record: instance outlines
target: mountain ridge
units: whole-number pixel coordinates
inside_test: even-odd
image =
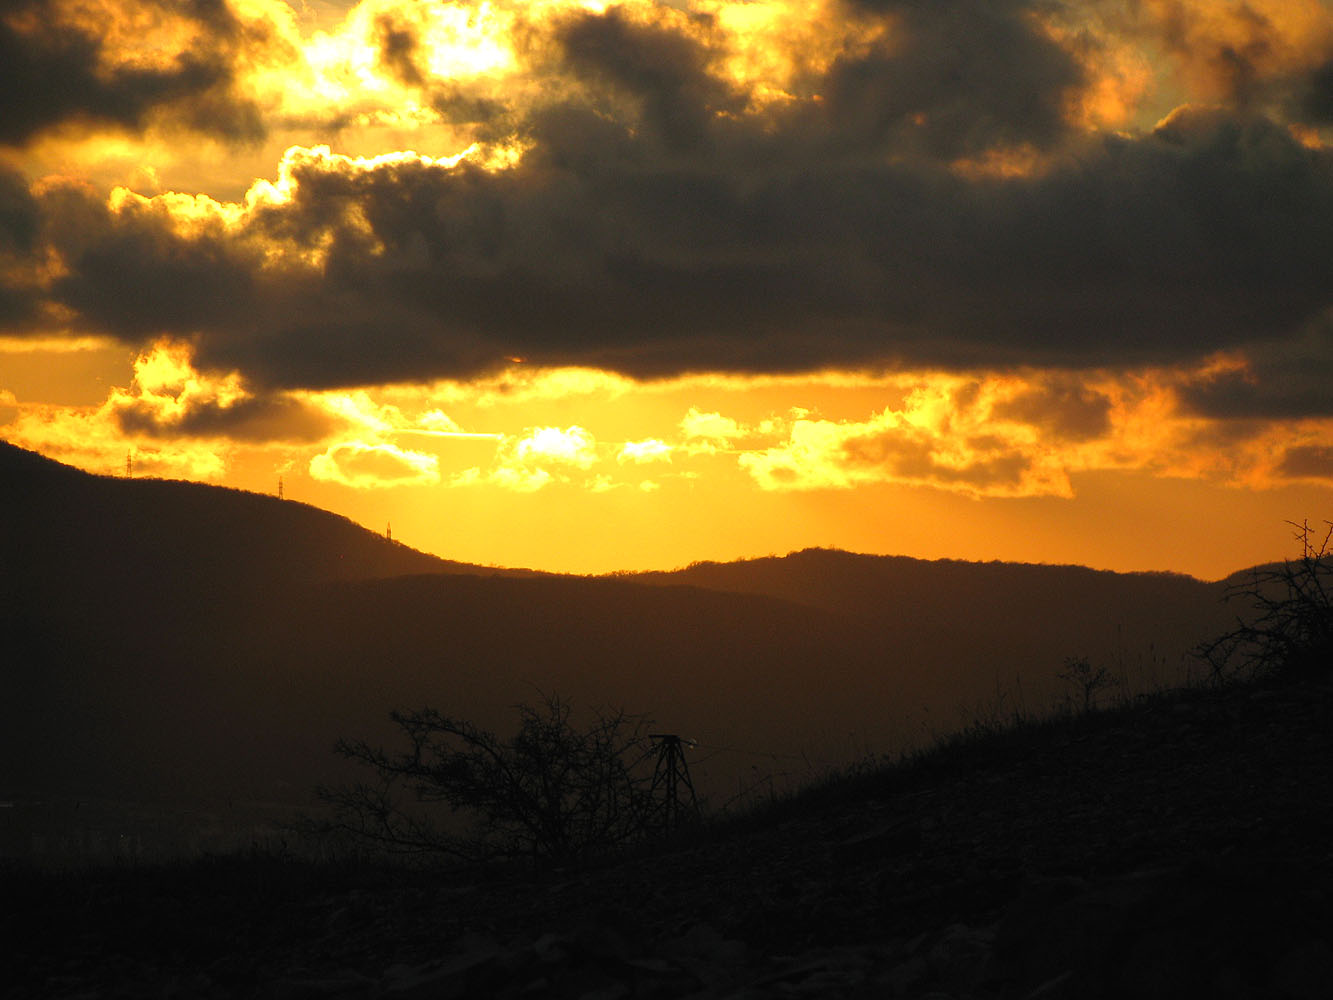
[[[582,707],[611,705],[649,714],[669,730],[728,750],[698,766],[698,779],[721,802],[762,778],[796,784],[865,753],[901,753],[981,715],[1043,711],[1070,693],[1057,675],[1066,658],[1084,656],[1114,673],[1124,696],[1177,683],[1191,669],[1190,648],[1229,624],[1220,586],[1174,575],[1127,575],[1077,568],[863,556],[810,549],[787,557],[690,567],[678,573],[578,577],[450,563],[387,540],[338,517],[291,501],[188,483],[94,477],[3,445],[0,458],[0,640],[11,697],[0,704],[0,795],[231,796],[307,802],[310,787],[346,776],[330,749],[339,736],[392,740],[388,710],[429,704],[500,732],[512,725],[511,705],[551,691]]]

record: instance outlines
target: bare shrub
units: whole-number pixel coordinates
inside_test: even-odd
[[[1326,521],[1321,533],[1305,522],[1290,522],[1301,551],[1297,558],[1286,560],[1280,565],[1255,568],[1250,578],[1227,589],[1226,600],[1246,603],[1245,613],[1237,616],[1237,627],[1199,646],[1194,653],[1209,665],[1215,682],[1273,673],[1301,674],[1328,670],[1333,659],[1333,523]]]
[[[616,847],[644,836],[654,820],[652,753],[648,719],[620,711],[596,711],[582,727],[573,724],[569,705],[555,696],[545,696],[538,706],[516,705],[520,726],[508,740],[430,708],[390,714],[407,744],[407,749],[392,753],[359,740],[340,740],[335,749],[340,755],[368,766],[374,780],[317,792],[335,811],[331,827],[379,851],[477,861],[522,857],[557,863],[582,854]]]
[[[1062,668],[1056,676],[1068,683],[1075,693],[1070,702],[1078,702],[1082,712],[1086,714],[1094,708],[1102,691],[1114,688],[1120,683],[1105,666],[1094,666],[1087,657],[1067,657]]]

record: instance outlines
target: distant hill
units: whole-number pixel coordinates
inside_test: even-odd
[[[947,618],[956,624],[957,613],[1002,600],[1002,592],[1016,587],[1019,591],[1075,586],[1080,600],[1105,602],[1136,601],[1149,594],[1156,601],[1210,586],[1186,575],[1169,573],[1117,573],[1078,566],[959,561],[950,559],[924,560],[901,556],[871,556],[830,549],[810,548],[781,557],[774,556],[723,563],[704,561],[676,571],[633,574],[631,578],[648,583],[683,583],[731,592],[761,593],[797,602],[869,616],[895,614],[915,616],[954,605]]]
[[[664,585],[690,584],[724,592],[760,594],[845,615],[904,670],[934,680],[927,701],[937,711],[951,689],[967,709],[988,698],[978,682],[988,679],[992,703],[998,686],[1011,710],[1027,685],[1028,709],[1042,706],[1059,690],[1054,677],[1067,657],[1084,656],[1113,670],[1133,691],[1178,683],[1195,664],[1188,652],[1203,638],[1225,629],[1232,619],[1222,600],[1226,585],[1168,573],[1115,573],[1082,567],[871,556],[833,550],[809,549],[787,555],[727,563],[703,562],[675,572],[636,574],[628,579]]]
[[[509,728],[512,704],[554,691],[580,705],[613,705],[651,714],[662,727],[700,741],[692,766],[715,803],[766,777],[799,782],[828,762],[920,744],[981,714],[1044,709],[1063,694],[1056,674],[1068,656],[1086,656],[1111,668],[1132,691],[1174,682],[1185,674],[1190,646],[1228,625],[1219,585],[1165,574],[1123,575],[1070,567],[934,562],[811,550],[780,558],[696,566],[674,573],[593,578],[504,572],[442,560],[390,542],[340,517],[290,501],[190,483],[94,477],[0,443],[0,640],[6,696],[0,700],[0,796],[72,795],[164,800],[239,798],[308,802],[311,785],[343,775],[330,747],[340,734],[389,739],[385,718],[391,706],[433,706],[499,730]]]

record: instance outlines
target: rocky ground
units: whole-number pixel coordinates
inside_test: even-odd
[[[50,875],[8,871],[3,884],[4,997],[218,997],[329,998],[580,997],[859,997],[976,998],[1219,997],[1327,998],[1333,995],[1333,681],[1319,680],[1174,694],[1125,709],[943,749],[912,764],[838,785],[747,820],[633,858],[536,875],[508,872],[433,875],[318,868],[271,858],[221,859],[187,866]]]

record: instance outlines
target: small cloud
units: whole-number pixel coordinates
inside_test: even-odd
[[[542,427],[531,429],[528,434],[515,444],[511,453],[513,459],[525,466],[537,466],[549,463],[575,467],[585,470],[598,462],[593,435],[579,426],[571,426],[563,430],[555,427]]]
[[[430,485],[440,482],[437,458],[432,455],[400,449],[390,444],[367,444],[360,442],[348,442],[332,446],[323,453],[312,458],[308,469],[313,478],[358,489],[388,488],[397,486]]]
[[[451,478],[451,485],[472,485],[487,483],[518,492],[535,492],[552,483],[567,483],[571,481],[571,472],[588,470],[599,461],[594,437],[589,431],[575,425],[566,428],[548,427],[529,428],[520,438],[503,438],[497,450],[495,467],[487,474],[473,468]]]
[[[704,441],[721,445],[725,445],[746,435],[746,430],[734,420],[715,412],[703,412],[692,406],[679,425],[683,435],[687,441]]]
[[[417,429],[424,431],[453,434],[462,432],[461,426],[442,411],[438,409],[434,409],[423,414],[417,419]]]
[[[524,493],[536,492],[552,482],[555,478],[544,468],[529,469],[510,466],[501,466],[491,472],[485,481],[497,486],[517,492]],[[471,478],[470,482],[479,482],[484,481],[479,476]]]
[[[659,439],[646,439],[641,441],[626,442],[617,457],[617,461],[622,464],[630,462],[642,464],[658,461],[671,462],[672,447]]]
[[[707,412],[691,407],[679,424],[684,441],[683,449],[690,455],[712,455],[721,450],[732,448],[738,440],[752,434],[752,430],[717,412]],[[771,430],[760,432],[771,434]]]

